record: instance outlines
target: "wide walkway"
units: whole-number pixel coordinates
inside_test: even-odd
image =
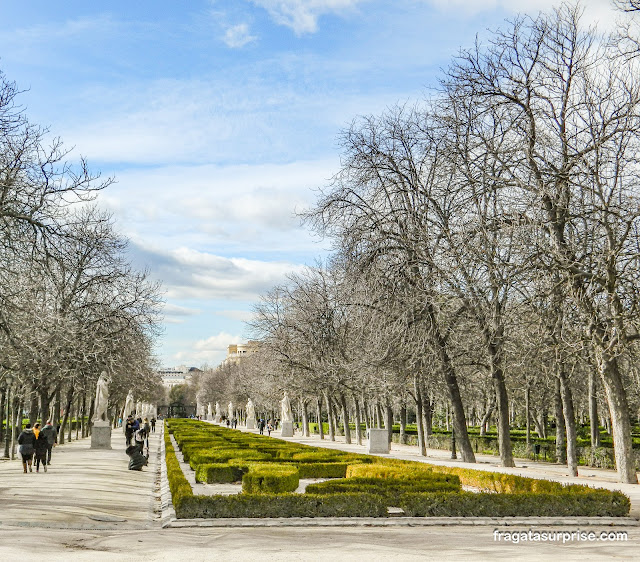
[[[90,449],[90,437],[53,447],[52,462],[46,474],[41,467],[39,472],[24,473],[21,462],[17,457],[14,461],[0,458],[0,529],[13,526],[88,529],[131,528],[145,528],[159,519],[154,492],[156,486],[160,433],[151,434],[149,466],[140,472],[128,470],[128,457],[125,453],[125,440],[121,429],[114,429],[112,433],[112,450]]]

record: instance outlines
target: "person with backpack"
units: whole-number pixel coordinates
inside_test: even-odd
[[[128,469],[141,471],[143,467],[148,464],[148,459],[134,444],[126,448],[126,453],[130,458]]]
[[[30,472],[32,472],[32,461],[35,450],[35,442],[36,440],[35,435],[31,427],[31,424],[27,424],[22,432],[18,435],[19,452],[22,458],[24,473],[27,473],[27,464]]]
[[[134,442],[135,446],[139,449],[140,453],[143,453],[146,436],[146,433],[143,425],[135,431],[134,436]]]
[[[41,430],[35,441],[34,446],[35,460],[36,472],[39,472],[40,465],[42,462],[44,472],[47,472],[47,462],[48,442],[46,437]]]
[[[51,459],[52,451],[53,447],[57,444],[57,429],[53,426],[51,421],[47,421],[44,427],[42,428],[41,433],[46,438],[47,444],[47,455],[46,464],[49,465],[51,464]]]

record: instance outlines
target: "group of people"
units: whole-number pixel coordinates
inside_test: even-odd
[[[18,437],[19,453],[21,455],[24,473],[33,471],[32,465],[35,457],[36,472],[38,472],[42,464],[44,472],[47,472],[47,466],[51,464],[52,449],[57,443],[57,430],[49,420],[42,428],[40,423],[35,423],[33,427],[28,423]]]
[[[149,444],[148,437],[151,431],[155,431],[155,427],[156,421],[154,417],[150,422],[148,418],[135,418],[130,414],[125,422],[126,453],[129,457],[129,470],[140,470],[148,464],[148,450]]]
[[[261,417],[258,421],[258,428],[260,434],[264,434],[264,430],[266,429],[269,436],[276,428],[277,430],[278,421],[277,419],[273,420],[273,419],[266,420]]]

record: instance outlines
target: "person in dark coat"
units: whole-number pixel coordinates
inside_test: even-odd
[[[125,432],[126,442],[127,446],[131,445],[131,443],[135,429],[134,431],[134,420],[132,416],[131,415],[127,418],[125,426]]]
[[[50,421],[48,421],[42,430],[40,435],[44,435],[47,441],[47,465],[51,464],[52,449],[57,442],[57,431]]]
[[[47,472],[47,461],[48,443],[46,437],[41,430],[34,444],[36,472],[39,472],[39,468],[41,463],[43,464],[44,472]]]
[[[32,472],[32,461],[35,449],[35,442],[36,440],[35,435],[31,427],[31,424],[27,424],[22,432],[18,435],[19,452],[22,458],[24,473],[27,473],[27,465],[28,463],[29,472]]]
[[[139,447],[132,445],[126,448],[126,453],[130,458],[128,469],[141,471],[143,467],[148,464],[148,458],[140,452]]]

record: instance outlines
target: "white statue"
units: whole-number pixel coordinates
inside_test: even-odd
[[[97,382],[96,397],[94,407],[94,415],[92,419],[93,422],[100,421],[109,421],[107,417],[107,411],[109,395],[109,391],[108,387],[110,380],[106,372],[103,370]]]
[[[228,407],[228,418],[229,420],[233,419],[234,415],[233,417],[234,410],[232,402],[229,402]]]
[[[221,416],[222,416],[221,411],[221,407],[219,403],[220,402],[216,402],[215,407],[215,414],[217,419],[220,420]]]
[[[255,419],[255,409],[252,401],[249,397],[246,407],[246,409],[247,419]]]
[[[281,402],[281,422],[288,422],[293,421],[293,416],[291,408],[290,400],[289,400],[287,392],[285,391],[283,400]]]
[[[212,404],[210,403],[208,403],[207,408],[207,420],[211,420],[212,418]]]
[[[123,414],[123,419],[125,419],[130,415],[132,414],[135,407],[135,405],[132,390],[130,390],[126,398],[125,403]]]
[[[133,416],[137,418],[141,416],[142,405],[141,401],[137,401],[136,404],[135,415]]]

